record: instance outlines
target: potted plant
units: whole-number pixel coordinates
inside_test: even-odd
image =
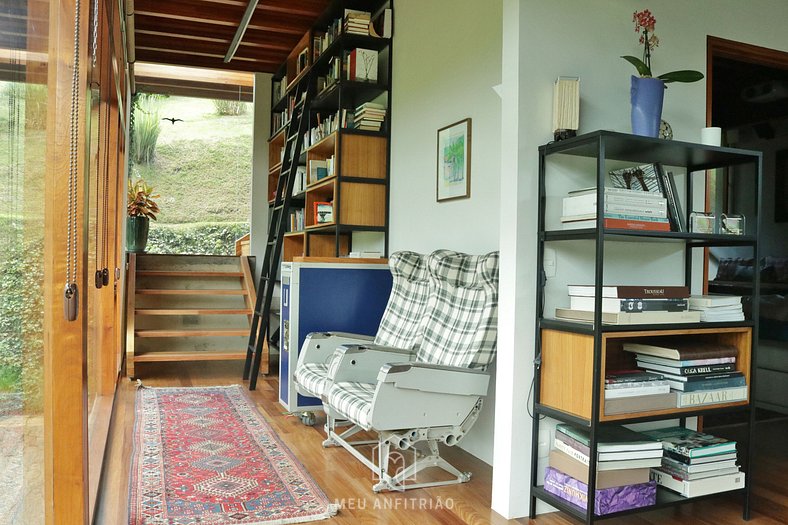
[[[153,195],[153,188],[142,179],[137,179],[135,183],[129,179],[127,197],[127,239],[126,243],[127,251],[134,253],[144,253],[148,236],[150,219],[156,220],[156,215],[160,210],[154,199],[159,199],[160,195]]]
[[[621,56],[635,67],[640,76],[631,76],[631,121],[633,134],[656,137],[659,131],[664,94],[666,84],[673,82],[682,82],[689,83],[701,80],[705,76],[698,71],[690,70],[680,70],[667,73],[654,77],[651,68],[651,51],[659,45],[659,39],[654,33],[656,19],[648,9],[632,14],[635,25],[635,31],[640,34],[639,43],[643,45],[643,59],[632,56]]]

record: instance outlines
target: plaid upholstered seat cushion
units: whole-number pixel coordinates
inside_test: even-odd
[[[321,363],[305,363],[297,368],[295,376],[296,382],[310,395],[314,397],[320,397],[324,392],[328,379],[328,366]]]
[[[434,290],[430,297],[424,324],[423,340],[417,354],[418,361],[434,364],[477,369],[486,368],[495,358],[497,335],[497,322],[499,254],[495,252],[479,256],[444,251],[431,254],[427,263]]]
[[[303,363],[297,367],[295,375],[295,380],[307,394],[316,397],[322,397],[330,385],[329,377],[333,377],[335,371],[341,360],[341,355],[334,353],[328,361],[328,364],[320,363]]]
[[[365,429],[370,429],[370,416],[373,398],[375,393],[376,385],[372,384],[357,382],[342,382],[333,385],[330,389],[328,395],[328,404],[337,411],[340,415]]]
[[[389,259],[389,265],[393,280],[391,293],[374,341],[378,345],[404,349],[413,349],[419,346],[422,333],[422,324],[429,293],[429,276],[426,263],[426,256],[411,251],[400,251],[391,255]]]

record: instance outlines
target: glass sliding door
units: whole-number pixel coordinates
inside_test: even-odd
[[[32,1],[5,1],[0,8],[0,189],[0,329],[0,501],[0,523],[38,525],[44,523],[44,456],[43,335],[44,187],[47,151],[47,106],[48,2]]]

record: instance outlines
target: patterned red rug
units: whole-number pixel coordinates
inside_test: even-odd
[[[130,479],[129,525],[266,525],[299,523],[327,518],[335,514],[337,509],[326,496],[249,400],[240,385],[224,387],[188,388],[140,388],[137,393],[134,438]]]

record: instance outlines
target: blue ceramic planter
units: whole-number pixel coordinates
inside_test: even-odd
[[[665,87],[664,81],[656,78],[646,78],[631,76],[631,125],[633,134],[644,136],[657,137],[659,132]]]

